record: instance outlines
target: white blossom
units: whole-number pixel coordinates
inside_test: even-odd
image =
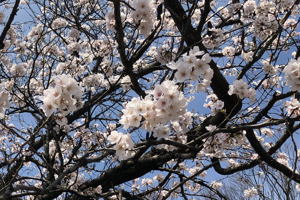
[[[244,190],[244,195],[246,198],[250,198],[255,196],[258,195],[258,190],[255,188],[254,187]]]
[[[112,144],[114,144],[113,149],[116,150],[116,157],[121,160],[127,159],[128,158],[134,155],[133,149],[134,145],[134,144],[129,134],[126,134],[120,133],[116,131],[112,131],[108,137],[107,138],[108,141]]]
[[[290,88],[295,91],[299,91],[300,89],[300,57],[296,60],[291,60],[288,64],[284,69],[283,71],[285,74],[286,84],[292,87]]]
[[[235,94],[239,96],[239,98],[250,98],[251,100],[255,100],[256,91],[252,88],[248,88],[250,87],[244,81],[240,79],[241,80],[235,80],[232,85],[229,86],[229,89],[228,94],[230,95]]]
[[[43,103],[43,104],[42,108],[46,116],[50,116],[53,112],[59,111],[62,115],[66,115],[74,111],[80,107],[81,103],[82,89],[78,84],[75,79],[74,79],[69,75],[61,75],[54,77],[54,87],[47,88],[44,92],[44,96],[42,97]]]

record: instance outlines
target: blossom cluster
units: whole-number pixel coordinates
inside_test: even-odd
[[[190,79],[196,81],[194,80],[199,80],[199,77],[201,77],[206,87],[209,86],[210,83],[213,76],[213,70],[211,69],[209,64],[212,58],[208,55],[210,54],[205,53],[202,51],[200,51],[198,46],[195,46],[195,47],[185,54],[180,59],[175,62],[170,62],[167,66],[173,70],[177,70],[175,74],[176,81],[183,82]],[[199,56],[202,56],[200,60]]]
[[[59,18],[55,19],[52,23],[52,27],[55,29],[57,29],[65,27],[68,23],[65,19],[61,18]]]
[[[3,118],[4,117],[4,113],[6,109],[9,105],[9,93],[2,88],[0,86],[0,118]]]
[[[10,72],[12,76],[18,76],[20,77],[25,75],[26,73],[26,69],[28,69],[28,67],[29,67],[27,63],[21,63],[17,64],[13,64],[10,69]]]
[[[46,116],[50,116],[53,112],[59,111],[61,115],[65,116],[66,115],[74,111],[80,107],[82,103],[80,99],[81,99],[82,93],[82,89],[78,84],[76,80],[69,75],[59,75],[55,77],[54,78],[54,87],[51,87],[45,90],[44,91],[44,96],[42,97],[43,103],[43,104],[42,108]]]
[[[133,6],[134,10],[131,14],[131,16],[133,20],[134,23],[138,25],[138,28],[141,33],[146,36],[150,34],[152,28],[153,28],[155,16],[154,15],[154,5],[152,0],[134,0],[132,3],[132,8]]]
[[[291,60],[288,64],[284,69],[283,71],[285,74],[286,84],[292,87],[290,88],[295,91],[299,91],[300,89],[300,57],[296,60]]]
[[[151,131],[155,128],[159,130],[156,136],[165,135],[166,128],[159,125],[168,123],[166,122],[174,121],[178,120],[180,116],[184,115],[186,112],[186,106],[188,102],[188,99],[184,97],[183,93],[179,91],[177,87],[173,81],[165,81],[161,84],[155,86],[154,90],[149,91],[149,93],[144,99],[134,98],[126,104],[125,108],[122,110],[123,114],[121,118],[120,122],[125,128],[134,127],[139,127],[141,124],[142,118],[144,119],[143,123],[143,127],[147,130]]]
[[[211,137],[210,137],[206,139],[204,144],[204,148],[202,151],[203,154],[210,157],[224,157],[225,155],[225,150],[231,149],[237,146],[241,146],[245,144],[245,139],[242,133],[231,135],[227,133],[219,133]],[[205,128],[208,129],[209,132],[215,131],[213,130],[210,131],[210,128],[208,127]],[[215,128],[212,129],[216,129],[216,126]]]
[[[112,144],[114,144],[113,148],[116,152],[116,154],[115,154],[118,159],[123,160],[128,158],[132,156],[134,152],[132,150],[134,146],[134,144],[129,134],[126,134],[120,133],[116,131],[112,131],[108,137],[107,138],[108,141]]]
[[[204,103],[204,107],[205,107],[209,108],[212,112],[213,115],[217,113],[219,111],[224,107],[224,102],[218,99],[218,98],[215,94],[211,94],[206,97],[206,100],[209,100],[209,102],[205,104]]]
[[[285,105],[287,112],[288,116],[293,117],[293,118],[296,117],[300,116],[300,103],[296,98],[292,98],[291,100],[286,102]]]
[[[256,93],[255,89],[251,88],[249,88],[248,84],[244,82],[244,81],[240,79],[241,80],[235,80],[232,85],[229,86],[228,94],[231,95],[236,94],[239,98],[243,99],[244,98],[249,98],[254,101],[256,97]]]
[[[253,22],[252,28],[255,35],[264,40],[265,39],[269,36],[273,34],[278,29],[279,25],[275,15],[276,4],[273,2],[264,0],[259,2],[259,5],[256,5],[256,1],[252,0],[248,1],[246,1],[243,6],[243,16],[244,20]],[[291,6],[291,4],[282,3],[281,5],[280,3],[280,9],[284,8],[285,9]]]
[[[225,40],[225,36],[222,30],[223,29],[216,28],[212,28],[210,29],[209,30],[210,34],[205,35],[203,39],[203,44],[206,48],[211,49],[213,49],[219,46]]]
[[[222,53],[223,55],[229,57],[230,58],[234,56],[236,52],[235,53],[236,49],[234,47],[230,46],[227,46],[223,48]]]
[[[247,198],[253,197],[257,195],[258,195],[258,190],[254,187],[250,188],[249,188],[245,190],[244,191],[244,196]]]

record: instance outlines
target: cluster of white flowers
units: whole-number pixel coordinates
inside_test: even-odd
[[[115,23],[115,19],[114,10],[110,10],[109,13],[108,11],[105,17],[106,21],[106,26],[107,30],[114,30]]]
[[[282,77],[276,76],[274,76],[266,79],[262,82],[262,86],[266,89],[276,86],[278,86],[280,82],[281,78]]]
[[[0,87],[0,118],[3,118],[4,116],[4,114],[7,107],[8,109],[9,103],[9,94],[4,88]]]
[[[153,180],[154,179],[147,178],[143,178],[141,182],[142,185],[145,186],[150,186],[154,183]]]
[[[281,11],[287,10],[291,8],[295,2],[294,0],[280,0],[278,4],[277,5]]]
[[[245,143],[245,138],[242,133],[241,133],[234,135],[234,136],[227,133],[219,133],[215,135],[211,137],[210,137],[204,141],[204,147],[202,151],[203,155],[211,157],[225,157],[225,150],[235,148],[233,147],[244,145]],[[207,125],[206,129],[210,129]],[[214,129],[214,127],[211,128]]]
[[[165,81],[161,84],[155,86],[154,90],[150,91],[148,95],[144,99],[134,98],[126,104],[125,108],[122,110],[123,114],[121,118],[120,122],[125,128],[134,127],[140,127],[142,118],[144,119],[143,123],[143,127],[147,130],[152,131],[155,127],[157,132],[156,135],[157,137],[165,135],[166,128],[160,126],[169,122],[178,120],[180,116],[184,115],[186,112],[186,106],[189,100],[185,98],[182,92],[178,91],[178,88],[173,81]]]
[[[131,15],[132,19],[136,25],[137,24],[138,24],[138,28],[142,34],[146,36],[150,34],[152,28],[153,28],[155,16],[154,15],[154,4],[152,0],[133,0],[132,5],[132,6],[134,9],[134,10]]]
[[[154,47],[151,47],[148,53],[150,57],[151,56],[154,57],[158,62],[162,64],[166,64],[172,61],[175,56],[175,47],[172,51],[170,50],[171,48],[169,44],[165,44],[158,48]]]
[[[105,19],[106,29],[108,30],[115,31],[115,18],[114,9],[112,9],[106,13]],[[126,19],[126,18],[125,14],[121,11],[120,16],[121,14],[121,22],[124,23]]]
[[[114,144],[113,148],[116,152],[116,156],[119,160],[123,160],[128,158],[134,155],[134,153],[132,149],[134,148],[134,144],[129,134],[126,134],[120,133],[116,131],[112,131],[108,137],[107,138],[108,141],[112,144]]]
[[[222,30],[223,29],[212,28],[210,30],[209,28],[210,34],[211,35],[205,35],[203,39],[203,44],[206,48],[211,49],[218,47],[224,40],[225,38],[224,34]]]
[[[277,30],[279,25],[274,15],[273,14],[263,13],[258,15],[257,15],[253,24],[254,31],[256,31],[253,33],[263,40],[270,36],[271,35]]]
[[[43,104],[42,108],[46,116],[49,116],[56,111],[59,111],[61,115],[65,116],[66,115],[74,111],[80,107],[82,103],[81,101],[82,93],[82,89],[78,84],[74,78],[73,78],[69,75],[61,75],[54,77],[54,87],[51,87],[45,90],[44,91],[44,96],[42,97],[43,103]]]
[[[229,86],[228,94],[231,95],[235,94],[239,96],[238,97],[242,99],[244,98],[248,98],[254,101],[256,98],[256,93],[255,89],[251,88],[249,88],[248,84],[244,82],[244,81],[240,79],[241,80],[235,80],[232,85]]]
[[[230,58],[234,56],[235,54],[235,48],[231,46],[226,46],[228,47],[224,47],[222,50],[222,54],[225,56],[229,57]]]
[[[291,60],[288,64],[284,69],[283,71],[285,74],[286,84],[290,86],[291,86],[292,90],[297,91],[299,91],[300,89],[300,57],[296,60]]]
[[[212,113],[212,115],[214,115],[224,107],[224,102],[218,99],[218,98],[215,94],[211,94],[206,97],[206,101],[210,100],[209,101],[209,102],[205,104],[204,103],[204,107],[206,107],[210,109]]]
[[[36,26],[32,27],[32,28],[28,34],[25,38],[27,40],[29,40],[36,39],[40,37],[43,31],[43,25],[41,24],[37,24]]]
[[[106,82],[103,74],[97,73],[94,74],[92,74],[84,78],[82,84],[84,86],[91,90],[93,92],[97,89],[95,88],[104,87],[107,85],[105,84]]]
[[[255,196],[258,195],[258,190],[255,188],[254,187],[244,190],[244,195],[246,198],[250,198]]]
[[[252,25],[252,30],[256,36],[263,40],[265,39],[274,33],[278,29],[279,25],[279,24],[276,18],[276,13],[284,10],[290,8],[293,3],[293,1],[289,0],[282,0],[275,3],[275,2],[263,0],[262,1],[258,1],[259,5],[256,4],[257,1],[251,0],[244,2],[243,9],[243,16],[242,16],[245,22],[253,22]]]
[[[177,81],[182,82],[190,79],[195,81],[200,79],[198,78],[200,77],[204,80],[206,80],[206,87],[208,87],[213,76],[213,71],[210,67],[209,64],[211,60],[211,57],[206,53],[205,55],[203,51],[200,51],[198,46],[195,46],[194,48],[190,50],[188,54],[187,53],[182,56],[178,61],[169,63],[167,66],[172,69],[177,70],[175,74],[175,77]],[[201,59],[197,58],[202,55]]]
[[[252,51],[246,52],[242,51],[242,54],[241,54],[244,60],[248,62],[252,61],[253,59],[254,52]]]
[[[277,68],[271,64],[266,60],[264,60],[263,62],[262,60],[263,67],[265,68],[263,68],[265,73],[269,75],[273,75],[276,74],[277,70]]]
[[[210,184],[213,189],[220,189],[223,185],[223,183],[216,181],[212,181],[211,184]]]
[[[254,14],[256,7],[256,2],[253,0],[249,0],[245,2],[243,6],[243,17],[246,18],[250,17],[253,13]]]
[[[287,101],[285,104],[285,105],[287,112],[288,116],[293,117],[293,118],[296,117],[300,116],[300,103],[296,98],[292,98],[291,101]]]
[[[277,155],[276,161],[286,166],[289,166],[289,158],[287,154],[282,152],[279,152]]]
[[[270,36],[271,35],[278,29],[279,25],[277,21],[274,12],[275,14],[276,5],[274,2],[268,1],[262,0],[264,1],[260,1],[258,6],[256,6],[255,13],[256,14],[254,20],[253,24],[253,28],[254,34],[263,40]]]
[[[64,19],[62,18],[58,18],[54,20],[51,25],[52,25],[53,28],[56,29],[62,28],[67,26],[68,22]]]
[[[268,128],[261,128],[261,133],[270,137],[274,135],[274,131],[273,133],[272,129]]]
[[[28,68],[28,64],[26,63],[20,63],[18,64],[13,64],[11,68],[10,69],[10,74],[11,72],[12,76],[16,76],[20,77],[25,75],[26,73],[26,69]]]
[[[296,184],[296,186],[295,187],[297,192],[300,192],[300,184]]]

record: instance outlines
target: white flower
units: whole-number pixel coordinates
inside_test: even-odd
[[[276,67],[275,67],[272,65],[267,61],[262,61],[263,66],[264,64],[264,68],[263,68],[265,73],[268,74],[272,75],[276,74],[277,70]]]
[[[239,96],[239,98],[250,98],[251,100],[255,100],[256,93],[255,89],[249,87],[244,81],[240,79],[241,80],[235,80],[233,84],[234,85],[230,85],[229,88],[228,94],[231,95],[235,94]]]
[[[190,79],[195,81],[200,79],[200,77],[204,80],[202,81],[207,83],[210,82],[213,76],[213,70],[211,69],[210,68],[209,64],[211,60],[211,58],[208,54],[204,54],[204,52],[203,51],[199,51],[199,47],[195,46],[188,53],[184,54],[182,58],[181,58],[175,62],[171,62],[167,65],[170,69],[177,70],[175,74],[175,79],[180,82],[183,82]],[[203,56],[199,59],[198,56]]]
[[[266,135],[271,137],[272,136],[274,135],[273,131],[269,128],[262,128],[261,130],[262,134]]]
[[[243,6],[243,16],[247,18],[248,17],[250,17],[250,14],[254,13],[256,8],[256,2],[253,0],[249,0],[245,2]]]
[[[171,121],[177,120],[186,113],[186,105],[189,100],[185,98],[182,92],[178,91],[176,84],[172,81],[164,81],[161,85],[156,85],[154,89],[150,91],[148,91],[148,95],[143,99],[138,98],[134,98],[129,102],[127,103],[122,111],[123,115],[121,117],[120,123],[126,128],[133,127],[139,127],[143,117],[144,120],[142,125],[145,129],[151,131],[157,126],[158,127],[167,123]],[[164,133],[158,128],[157,131],[158,137]]]
[[[57,110],[56,104],[51,100],[53,99],[48,98],[44,98],[43,100],[43,104],[42,109],[46,116],[49,116]]]
[[[224,38],[224,34],[222,29],[221,29],[212,28],[208,30],[212,33],[209,35],[205,35],[203,39],[203,45],[207,48],[212,49],[217,47],[223,42]]]
[[[42,108],[46,116],[50,116],[53,112],[59,111],[61,115],[65,116],[71,112],[75,111],[81,105],[82,89],[78,84],[75,79],[74,79],[69,75],[60,75],[55,77],[54,78],[54,87],[51,87],[45,90],[43,93],[44,94],[42,98],[43,102],[43,104]]]
[[[8,108],[9,104],[9,93],[5,91],[1,91],[0,93],[0,119],[4,117],[5,109]],[[1,90],[1,86],[0,89]]]
[[[210,132],[212,132],[217,129],[217,126],[213,125],[209,125],[205,127],[206,130]]]
[[[287,112],[290,117],[296,117],[300,116],[300,103],[296,98],[292,98],[291,100],[286,102],[285,105]]]
[[[107,140],[114,144],[120,142],[121,138],[121,134],[120,133],[116,131],[112,131],[108,137],[107,136]]]
[[[113,148],[116,150],[116,157],[121,160],[123,160],[133,156],[133,152],[132,150],[134,146],[134,144],[129,134],[123,134],[116,131],[112,131],[110,135],[107,138],[108,141],[112,144],[114,144]]]
[[[132,6],[135,10],[131,12],[131,17],[134,23],[138,24],[138,28],[142,34],[146,36],[149,35],[153,27],[154,23],[155,16],[154,13],[155,13],[154,10],[153,4],[154,5],[152,0],[135,0],[132,2]]]
[[[101,194],[102,192],[102,186],[100,185],[96,187],[95,190],[96,193]]]
[[[235,54],[235,48],[231,46],[226,46],[228,47],[223,48],[222,52],[224,56],[231,57],[233,57]]]
[[[154,132],[154,136],[158,138],[168,138],[169,136],[170,129],[166,126],[161,125],[157,125],[159,126],[155,127]]]
[[[176,80],[180,82],[184,82],[184,81],[189,79],[190,77],[191,69],[185,66],[183,66],[178,69],[177,70],[175,74],[175,76]]]
[[[61,28],[65,27],[68,23],[65,19],[62,18],[59,18],[55,19],[52,23],[52,27],[55,29]]]
[[[256,188],[253,187],[245,190],[244,191],[244,195],[247,199],[248,198],[258,195],[258,192]]]
[[[291,86],[292,90],[299,91],[300,89],[300,57],[296,60],[291,60],[288,64],[284,69],[283,71],[285,74],[286,81],[287,85]]]
[[[28,64],[26,63],[22,63],[18,64],[13,64],[11,68],[10,69],[10,73],[14,76],[24,76],[26,73],[26,68],[28,68]]]
[[[243,59],[248,62],[252,61],[253,59],[253,57],[254,53],[252,51],[248,52],[247,53],[243,51],[242,54]]]
[[[147,186],[152,185],[153,184],[153,180],[149,178],[143,178],[141,182],[142,185]]]
[[[223,183],[215,181],[212,181],[211,183],[211,187],[214,189],[218,189],[222,187],[223,185]]]

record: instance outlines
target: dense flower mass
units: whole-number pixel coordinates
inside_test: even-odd
[[[284,69],[283,72],[285,73],[286,83],[287,85],[291,86],[291,89],[295,91],[300,91],[300,57],[296,60],[291,60],[288,64]]]
[[[217,113],[219,111],[224,107],[224,102],[218,99],[218,98],[215,94],[211,94],[206,97],[206,101],[208,101],[208,103],[204,104],[204,107],[206,107],[210,109],[213,115]]]
[[[298,99],[294,98],[290,99],[292,100],[286,102],[285,105],[287,112],[288,116],[293,117],[299,117],[300,115],[300,103]]]
[[[9,93],[6,91],[5,90],[3,87],[2,88],[0,84],[0,119],[4,117],[5,116],[4,114],[5,110],[9,105]]]
[[[258,194],[258,190],[254,187],[250,188],[249,188],[244,191],[244,195],[246,198],[250,198],[256,196]]]
[[[132,3],[132,5],[134,9],[131,16],[134,23],[138,25],[138,28],[141,33],[142,34],[146,36],[150,34],[154,24],[155,15],[154,8],[154,4],[152,0],[133,0]]]
[[[114,145],[112,149],[116,150],[116,157],[121,160],[122,160],[126,159],[130,157],[135,154],[134,153],[133,150],[134,144],[129,134],[123,134],[116,131],[112,131],[108,137],[107,138],[107,139],[110,143]]]
[[[213,71],[210,67],[209,64],[211,60],[211,58],[208,53],[203,53],[205,52],[199,50],[199,47],[195,46],[195,47],[185,54],[180,59],[175,62],[168,63],[168,67],[174,70],[176,70],[175,77],[177,81],[182,82],[186,81],[187,80],[191,80],[195,81],[200,79],[201,78],[203,79],[202,84],[206,85],[202,87],[208,87],[213,76]]]
[[[165,124],[169,122],[178,120],[180,116],[184,115],[186,112],[186,107],[189,100],[185,98],[182,92],[178,91],[178,88],[173,81],[164,81],[161,85],[156,85],[154,89],[150,91],[148,95],[143,99],[138,98],[134,98],[126,104],[124,109],[122,110],[123,114],[121,118],[120,122],[125,128],[134,127],[139,127],[142,123],[143,127],[147,130],[152,130],[161,124]],[[157,135],[162,135],[162,130],[160,127]],[[142,118],[144,121],[142,122]]]
[[[43,104],[42,108],[46,116],[50,116],[52,114],[57,111],[62,115],[64,116],[74,111],[79,108],[81,104],[82,90],[81,88],[76,81],[76,80],[69,75],[59,75],[54,78],[54,87],[49,88],[44,91],[44,95],[42,99],[43,100]]]
[[[232,85],[229,86],[229,89],[228,94],[231,95],[235,94],[239,96],[238,97],[242,99],[245,98],[250,98],[251,100],[255,100],[256,96],[256,92],[253,88],[249,88],[248,84],[244,82],[244,81],[240,79],[241,80],[235,80]]]

